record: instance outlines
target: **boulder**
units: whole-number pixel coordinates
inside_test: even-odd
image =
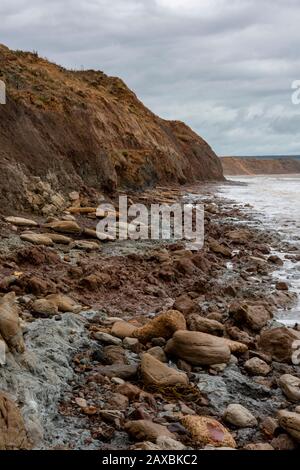
[[[181,312],[186,315],[196,310],[197,305],[196,304],[187,294],[183,294],[175,300],[175,302],[173,306],[173,309]]]
[[[20,238],[24,241],[29,242],[33,244],[38,245],[53,246],[54,243],[53,242],[51,238],[46,235],[42,234],[30,233],[24,233],[20,235]]]
[[[28,439],[23,419],[19,409],[17,406],[7,395],[0,392],[0,450],[25,450],[30,448],[30,443]]]
[[[140,351],[141,345],[138,340],[138,339],[135,338],[125,337],[123,341],[123,344],[124,348],[132,351],[137,353]]]
[[[59,311],[63,313],[70,312],[76,312],[80,310],[81,306],[74,301],[73,299],[66,295],[62,294],[51,294],[46,297],[46,299],[54,303],[57,307]]]
[[[187,375],[183,372],[180,372],[173,368],[169,367],[150,354],[146,353],[142,355],[141,366],[141,374],[143,381],[146,385],[153,385],[159,387],[164,387],[175,385],[186,385],[189,383]]]
[[[254,415],[246,408],[239,404],[230,404],[227,408],[224,413],[223,419],[229,423],[239,428],[243,428],[254,427],[258,425],[258,422]]]
[[[77,223],[73,221],[53,221],[53,222],[46,224],[45,223],[45,227],[55,231],[57,232],[75,234],[79,234],[81,233],[81,229]]]
[[[271,367],[264,361],[256,357],[254,357],[245,362],[244,366],[248,373],[252,375],[261,376],[265,376],[269,374],[271,370]]]
[[[218,336],[223,336],[224,330],[224,326],[219,322],[218,321],[202,317],[197,314],[193,314],[188,317],[187,322],[189,330],[194,331],[196,331],[206,333]]]
[[[121,339],[104,332],[95,332],[93,335],[94,338],[102,343],[113,345],[120,345],[122,344],[122,340]]]
[[[238,355],[243,354],[248,351],[248,347],[246,344],[226,338],[219,338],[222,339],[225,344],[227,344],[230,349],[231,353],[234,354]]]
[[[284,451],[291,450],[295,450],[297,446],[296,442],[287,434],[279,434],[278,437],[273,438],[271,442],[272,447],[276,450],[286,450]]]
[[[231,337],[230,338],[236,341],[243,343],[249,347],[250,346],[254,344],[254,339],[246,332],[239,329],[238,327],[234,326],[227,326],[226,329],[227,334]]]
[[[29,219],[18,217],[11,216],[5,218],[5,221],[12,224],[16,226],[22,226],[35,227],[39,225],[34,221]]]
[[[158,438],[165,437],[173,439],[174,436],[166,427],[148,420],[139,420],[135,421],[130,421],[126,423],[124,427],[127,432],[134,438],[139,441],[144,441],[146,440],[155,443]]]
[[[283,392],[290,401],[295,402],[300,402],[300,378],[294,376],[289,374],[285,374],[280,377],[279,382],[280,387],[281,387]]]
[[[201,445],[205,446],[209,445],[215,447],[223,447],[236,448],[236,444],[234,439],[228,430],[220,423],[214,419],[209,417],[188,415],[183,417],[181,421],[184,427],[188,430],[191,435],[192,439],[196,445]]]
[[[127,337],[132,337],[133,333],[136,329],[137,327],[134,325],[130,323],[123,321],[117,321],[113,326],[111,332],[111,334],[118,337],[123,339]]]
[[[227,343],[221,338],[210,335],[205,333],[188,331],[181,330],[176,332],[171,340],[168,341],[165,349],[165,353],[173,355],[194,365],[208,365],[229,363],[231,355],[231,351]]]
[[[263,433],[267,438],[271,438],[275,436],[275,434],[278,434],[279,429],[280,431],[280,427],[278,421],[278,420],[272,417],[268,416],[262,420],[261,425],[260,423],[260,428]]]
[[[300,442],[300,413],[290,412],[286,410],[280,410],[278,413],[279,423],[282,428],[291,436],[298,442]]]
[[[166,312],[161,314],[152,320],[150,320],[145,326],[136,329],[133,333],[133,337],[138,338],[141,342],[145,343],[149,341],[153,338],[157,338],[161,337],[167,339],[171,338],[174,333],[178,330],[186,330],[186,322],[184,317],[182,313],[178,311],[174,310],[170,310]]]
[[[58,313],[58,309],[56,304],[50,300],[44,299],[38,299],[33,302],[32,307],[32,311],[38,314],[49,316],[55,315]]]
[[[248,327],[254,331],[259,331],[271,320],[272,316],[268,310],[262,305],[250,305],[245,303],[243,304],[233,304],[230,308],[230,313],[238,324]]]
[[[162,347],[158,346],[154,346],[147,351],[147,353],[151,355],[161,362],[165,363],[167,362],[167,358]]]
[[[275,361],[280,362],[291,363],[293,359],[293,354],[296,352],[293,346],[297,340],[300,341],[300,332],[284,327],[276,328],[264,331],[260,334],[258,341],[258,348],[264,352],[270,354]]]
[[[99,362],[102,362],[106,364],[123,364],[121,365],[127,364],[126,356],[126,352],[122,346],[114,345],[111,344],[106,346],[103,348],[104,356],[102,356],[101,351],[101,349],[96,352],[95,355],[99,357]]]
[[[51,239],[53,243],[58,244],[63,244],[67,245],[73,241],[74,240],[70,237],[63,235],[55,233],[43,233],[43,235]]]
[[[0,334],[8,345],[9,349],[22,353],[25,351],[25,346],[19,318],[18,308],[15,301],[15,293],[11,292],[3,296],[0,300]]]

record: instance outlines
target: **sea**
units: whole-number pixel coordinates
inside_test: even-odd
[[[244,206],[249,204],[253,207],[248,210],[254,210],[256,219],[266,227],[277,231],[281,238],[289,243],[291,247],[297,247],[299,250],[297,254],[292,250],[283,254],[280,253],[281,258],[285,258],[285,255],[291,255],[300,254],[300,173],[296,175],[241,176],[227,177],[227,180],[236,183],[231,185],[227,183],[219,187],[218,192],[221,197],[235,202]],[[284,280],[288,282],[290,286],[290,290],[298,293],[298,301],[291,310],[283,311],[279,311],[277,318],[280,322],[289,325],[300,324],[300,262],[295,262],[285,259],[284,266],[279,269],[274,273],[274,277],[279,280]],[[244,184],[236,184],[239,182]]]

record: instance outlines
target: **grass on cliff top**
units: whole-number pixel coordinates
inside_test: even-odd
[[[45,109],[50,108],[57,109],[68,106],[86,107],[89,103],[93,104],[108,103],[115,99],[126,104],[133,110],[136,106],[135,102],[136,98],[121,79],[108,76],[101,71],[89,70],[68,70],[63,67],[50,62],[46,59],[39,57],[38,52],[13,51],[0,44],[0,79],[6,83],[8,94],[17,101],[22,101],[27,104]]]

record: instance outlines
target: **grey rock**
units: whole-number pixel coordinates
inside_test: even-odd
[[[234,403],[238,403],[250,410],[254,414],[264,416],[273,414],[278,408],[282,400],[281,392],[277,390],[272,390],[262,385],[256,383],[250,378],[242,373],[237,365],[229,365],[222,375],[214,376],[207,374],[197,374],[198,389],[207,396],[213,410],[222,415],[229,404]]]
[[[101,332],[97,332],[95,333],[94,334],[94,338],[102,343],[108,344],[111,345],[120,345],[122,344],[122,340],[121,339],[111,335],[107,333]]]
[[[1,390],[8,392],[16,399],[20,406],[27,430],[34,443],[36,449],[45,449],[56,445],[63,445],[69,442],[74,442],[74,437],[78,436],[78,449],[84,442],[83,433],[78,433],[78,426],[73,419],[59,416],[57,409],[61,396],[71,390],[69,383],[74,377],[74,372],[71,363],[71,357],[83,344],[86,339],[83,321],[77,315],[65,313],[59,323],[52,319],[41,319],[27,325],[25,337],[26,352],[21,355],[8,354],[6,367],[0,367],[0,376]],[[73,343],[68,342],[71,336],[73,339]]]

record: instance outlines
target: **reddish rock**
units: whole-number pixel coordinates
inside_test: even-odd
[[[283,281],[280,281],[276,283],[276,289],[280,291],[288,291],[289,289],[289,287],[287,283]]]
[[[237,303],[230,306],[230,313],[236,322],[244,326],[248,327],[254,331],[260,331],[263,327],[267,325],[268,321],[273,317],[268,310],[262,305],[250,305],[245,303],[241,304]]]
[[[42,264],[46,265],[51,264],[60,264],[61,262],[59,257],[57,253],[49,248],[38,246],[28,246],[18,251],[17,256],[18,262],[21,264],[25,263],[33,265],[37,265],[37,266]]]
[[[271,443],[270,443],[275,450],[284,450],[282,451],[295,450],[297,446],[295,442],[289,435],[285,434],[281,434],[273,439],[272,439]]]
[[[111,364],[124,364],[126,363],[126,359],[125,350],[120,346],[113,345],[109,345],[109,346],[104,347],[104,355],[106,363]]]
[[[211,240],[209,244],[210,250],[217,254],[219,254],[225,257],[229,257],[230,258],[232,257],[232,253],[230,249],[224,245],[219,243],[215,240]]]
[[[196,304],[188,295],[184,294],[177,298],[173,306],[174,310],[177,310],[181,312],[185,315],[189,314],[197,309],[197,305]]]
[[[174,264],[176,270],[183,274],[191,275],[195,272],[196,268],[191,259],[187,258],[181,258],[183,259],[178,259]]]
[[[177,330],[182,330],[186,329],[186,322],[184,317],[182,313],[178,311],[174,310],[170,310],[166,312],[161,314],[148,322],[144,327],[138,328],[133,332],[132,336],[139,339],[139,341],[144,343],[154,338],[162,337],[166,339],[170,338]]]
[[[279,266],[283,266],[284,262],[283,261],[279,256],[275,255],[271,255],[270,257],[269,255],[268,261],[273,264],[275,264]]]
[[[196,266],[198,268],[205,273],[210,271],[211,267],[211,263],[205,257],[202,253],[197,253],[197,254],[193,256],[192,261]]]
[[[246,332],[239,329],[238,327],[233,326],[231,327],[227,327],[226,330],[227,334],[234,340],[243,343],[249,347],[254,344],[254,339]]]
[[[124,382],[126,383],[117,386],[117,389],[118,393],[119,393],[126,396],[130,401],[137,399],[142,391],[140,388],[128,382]]]
[[[114,409],[122,410],[126,410],[127,409],[129,404],[129,400],[126,396],[121,394],[122,393],[115,393],[111,395],[108,402],[110,406]]]
[[[214,335],[219,336],[223,336],[224,330],[224,325],[219,322],[215,320],[209,319],[201,316],[197,314],[191,314],[193,315],[189,315],[187,319],[187,323],[189,330],[193,331],[197,331]]]
[[[270,417],[266,417],[261,423],[260,427],[262,431],[267,438],[271,438],[275,436],[278,432],[280,428],[279,425],[278,420],[275,420],[277,419]]]
[[[288,328],[284,327],[280,327],[278,328],[271,329],[262,332],[258,340],[258,348],[264,352],[272,355],[273,360],[278,362],[282,362],[291,363],[294,352],[295,354],[295,349],[293,349],[293,345],[295,341],[300,340],[300,333]]]
[[[28,449],[31,447],[26,431],[23,419],[19,409],[15,403],[6,395],[0,392],[0,450],[23,450]]]
[[[47,280],[35,275],[26,274],[26,275],[20,277],[17,282],[21,289],[22,289],[29,294],[33,294],[37,296],[41,296],[53,293],[55,293],[57,289],[55,283],[48,279]]]

